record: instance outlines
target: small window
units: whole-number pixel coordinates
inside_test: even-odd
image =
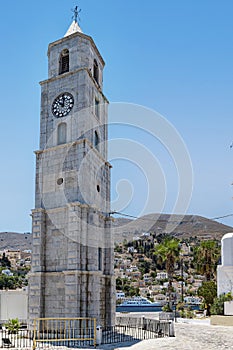
[[[58,125],[57,136],[57,143],[58,145],[63,144],[67,142],[67,127],[66,123],[61,123]]]
[[[69,52],[66,48],[65,50],[63,50],[60,56],[59,65],[59,74],[62,74],[66,72],[69,72]]]
[[[94,146],[98,151],[99,149],[99,136],[97,132],[98,131],[95,131],[94,136]]]
[[[98,270],[101,271],[102,269],[102,248],[98,248]]]
[[[93,75],[96,82],[99,83],[99,71],[98,64],[96,60],[94,60],[93,69]]]
[[[99,117],[99,109],[100,107],[99,100],[95,98],[95,114],[98,119]]]
[[[58,186],[59,185],[62,185],[63,183],[63,178],[59,178],[57,181]]]

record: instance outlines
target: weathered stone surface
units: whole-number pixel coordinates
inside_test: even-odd
[[[107,161],[107,101],[102,92],[102,75],[104,63],[91,38],[81,33],[76,33],[49,45],[49,79],[41,83],[41,112],[40,135],[40,150],[36,152],[36,191],[35,208],[32,212],[33,250],[32,269],[29,281],[29,316],[31,320],[38,317],[96,317],[98,323],[110,325],[114,323],[114,313],[115,299],[113,268],[113,248],[111,240],[110,224],[105,222],[108,218],[110,195],[110,166]],[[53,115],[51,107],[55,98],[64,91],[72,94],[74,98],[74,105],[69,115],[65,117],[57,118]],[[63,49],[69,49],[69,72],[59,75],[59,58]],[[66,123],[66,143],[58,144],[58,126],[62,123]],[[93,77],[93,64],[95,58],[99,68],[99,84]],[[100,107],[97,117],[95,107],[95,99],[98,99]],[[98,145],[96,141],[96,132],[98,136]]]

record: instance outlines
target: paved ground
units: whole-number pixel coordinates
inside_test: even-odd
[[[154,350],[156,349],[163,350],[218,350],[233,349],[233,327],[212,326],[208,325],[208,322],[198,322],[198,321],[194,323],[176,323],[175,328],[176,336],[173,338],[161,338],[143,341],[137,343],[132,345],[128,344],[118,344],[114,346],[99,347],[100,349],[131,350]]]

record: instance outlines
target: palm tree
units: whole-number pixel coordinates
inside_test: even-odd
[[[196,250],[194,256],[194,260],[196,264],[197,270],[200,274],[204,275],[206,281],[210,281],[214,276],[216,271],[217,266],[220,256],[220,248],[217,242],[213,240],[205,240],[207,241],[202,241],[199,246]]]
[[[154,253],[157,257],[160,262],[165,264],[166,271],[168,276],[168,287],[169,305],[171,309],[171,300],[172,286],[172,282],[175,266],[176,261],[179,260],[179,255],[180,249],[179,240],[170,237],[166,237],[162,242],[155,247],[155,249]]]

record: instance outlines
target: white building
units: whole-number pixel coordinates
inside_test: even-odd
[[[13,276],[13,273],[8,269],[4,269],[6,270],[2,270],[2,274],[6,275],[7,276]]]
[[[151,278],[150,274],[144,274],[143,277],[145,283],[151,282],[152,280],[152,276]]]
[[[150,237],[150,233],[148,232],[143,232],[141,235],[142,238],[146,238]]]
[[[25,322],[26,324],[28,317],[28,295],[27,288],[23,288],[25,289],[15,290],[1,290],[0,293],[0,322],[3,323],[8,320],[18,318],[21,322]]]
[[[168,277],[167,272],[158,272],[156,278],[157,280],[161,280],[169,278]]]
[[[225,294],[229,292],[233,293],[233,233],[228,233],[223,236],[221,242],[221,250],[222,264],[217,267],[217,292],[218,296],[222,294]]]
[[[116,294],[116,298],[117,300],[120,299],[125,298],[125,293],[123,292],[117,292]]]
[[[128,247],[128,253],[136,253],[137,251],[133,246],[129,246],[131,247]]]

